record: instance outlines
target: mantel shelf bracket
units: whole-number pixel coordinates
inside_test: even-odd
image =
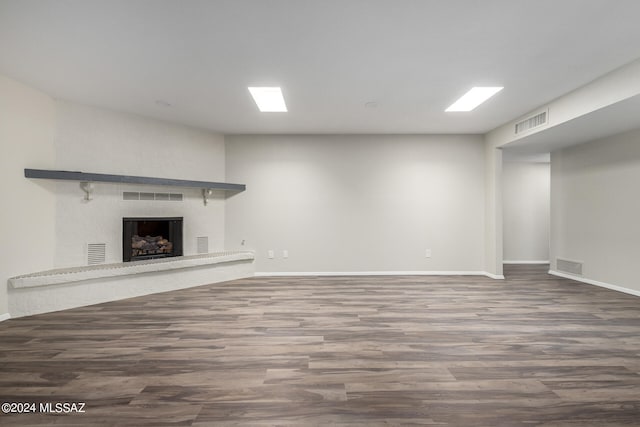
[[[94,190],[94,186],[92,182],[83,181],[81,182],[80,183],[80,187],[85,193],[84,201],[91,201],[92,199],[92,194]]]
[[[209,197],[212,195],[213,191],[212,189],[204,188],[202,189],[203,201],[204,205],[206,206],[208,205]]]

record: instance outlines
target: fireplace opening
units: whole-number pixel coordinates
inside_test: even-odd
[[[123,218],[123,262],[180,256],[183,256],[183,242],[182,233],[183,217],[159,218],[152,218]]]

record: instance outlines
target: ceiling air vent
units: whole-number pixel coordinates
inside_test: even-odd
[[[98,243],[96,244],[88,244],[87,249],[88,247],[87,255],[88,253],[88,265],[104,264],[105,262],[106,243]]]
[[[536,115],[521,121],[515,124],[515,135],[543,125],[547,123],[547,119],[548,115],[547,110]]]

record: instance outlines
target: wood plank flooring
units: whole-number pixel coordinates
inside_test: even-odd
[[[442,276],[251,278],[0,322],[0,402],[86,402],[85,413],[0,415],[0,425],[165,426],[416,426],[640,426],[640,298],[547,275],[545,266],[508,266],[505,282],[480,277]]]

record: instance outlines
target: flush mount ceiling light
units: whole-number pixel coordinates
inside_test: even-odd
[[[248,88],[256,104],[261,112],[288,112],[280,87],[248,87]]]
[[[471,111],[484,102],[503,89],[503,87],[474,87],[465,94],[445,110],[447,112],[464,112]]]

